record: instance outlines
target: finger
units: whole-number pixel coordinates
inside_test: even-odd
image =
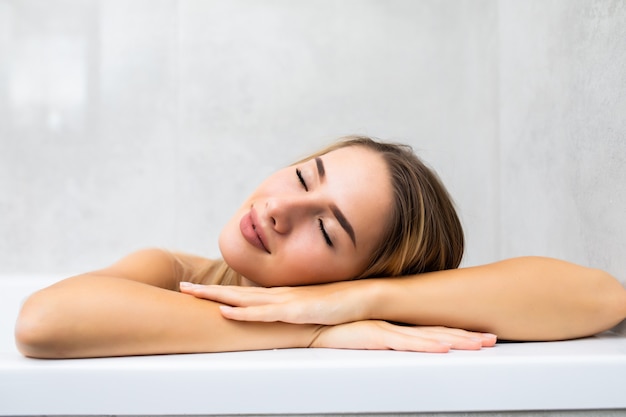
[[[437,340],[424,337],[420,337],[414,334],[408,334],[404,332],[390,331],[383,340],[385,340],[386,348],[399,351],[406,351],[430,353],[448,353],[452,347],[451,344]]]
[[[418,352],[439,353],[447,353],[451,348],[449,344],[441,343],[435,340],[407,334],[396,331],[394,327],[383,322],[379,323],[375,321],[365,320],[367,321],[357,322],[335,326],[331,326],[325,327],[315,341],[315,347],[354,349],[381,350],[392,350]]]
[[[458,334],[443,332],[427,332],[428,337],[438,340],[445,343],[449,343],[453,349],[460,350],[480,350],[483,346],[481,338],[469,335]]]
[[[255,306],[242,307],[220,306],[223,317],[234,320],[243,321],[282,322],[296,324],[332,324],[323,320],[323,318],[317,317],[303,306],[297,303],[277,303],[273,304],[267,304]]]
[[[445,327],[443,326],[413,326],[411,327],[418,328],[426,332],[437,334],[445,334],[456,335],[461,337],[476,338],[483,340],[488,340],[497,339],[497,336],[489,333],[483,333],[470,331],[462,329]],[[410,328],[411,326],[407,326]]]
[[[233,320],[242,321],[268,322],[285,321],[287,317],[281,317],[277,312],[277,310],[274,305],[268,305],[244,307],[233,307],[224,305],[219,307],[223,317]]]
[[[453,349],[460,350],[480,350],[483,346],[483,340],[471,332],[462,331],[455,331],[458,329],[452,329],[433,327],[418,327],[396,326],[396,332],[410,336],[430,339],[448,345]]]
[[[192,295],[198,298],[202,298],[234,306],[250,306],[278,302],[277,295],[270,292],[259,292],[246,287],[210,285],[204,285],[185,283],[181,283],[180,288],[181,292]]]
[[[482,339],[483,347],[492,347],[496,345],[497,341],[497,336],[493,334],[489,333],[481,333],[480,336]]]
[[[466,339],[477,342],[480,342],[482,347],[491,347],[495,345],[497,341],[497,336],[493,334],[487,333],[482,333],[469,331],[461,329],[450,328],[442,327],[434,327],[430,328],[424,328],[428,331],[441,336],[446,335],[455,336],[461,338],[455,340],[461,340]]]

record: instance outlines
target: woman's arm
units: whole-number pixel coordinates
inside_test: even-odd
[[[626,291],[618,281],[604,271],[583,267],[559,260],[537,257],[527,257],[507,260],[488,265],[425,275],[417,280],[392,280],[378,295],[378,302],[372,304],[372,315],[389,317],[393,320],[415,322],[426,325],[436,323],[450,326],[496,333],[500,339],[517,340],[559,340],[588,336],[611,328],[626,317]],[[420,294],[413,299],[406,294]]]
[[[177,286],[176,265],[174,257],[166,252],[157,250],[147,250],[133,254],[107,269],[70,278],[35,293],[23,305],[16,327],[16,339],[19,350],[26,356],[49,358],[87,357],[206,352],[308,346],[322,327],[318,325],[292,325],[274,322],[271,326],[258,323],[239,323],[223,319],[219,313],[217,303],[198,299],[169,289]]]
[[[147,250],[134,253],[107,269],[66,279],[34,294],[25,302],[19,315],[16,327],[16,340],[19,350],[26,356],[42,358],[68,358],[252,350],[309,346],[322,347],[373,349],[398,349],[437,352],[444,352],[450,349],[476,349],[494,344],[495,340],[482,335],[450,329],[415,328],[411,330],[374,321],[365,321],[336,326],[323,326],[314,324],[258,323],[246,323],[227,320],[220,313],[216,302],[198,299],[172,290],[177,287],[182,272],[176,258],[162,250]],[[188,267],[197,268],[209,260],[181,255]]]
[[[238,320],[281,321],[295,323],[310,323],[333,324],[370,318],[402,322],[420,325],[441,325],[497,334],[500,339],[517,340],[559,340],[591,335],[611,328],[626,317],[626,291],[617,280],[605,272],[553,259],[536,257],[525,257],[512,259],[482,266],[428,273],[410,277],[353,281],[309,287],[264,289],[252,288],[223,288],[196,286],[184,288],[185,292],[243,308],[223,308],[224,317]]]

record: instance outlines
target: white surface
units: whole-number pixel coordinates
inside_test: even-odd
[[[2,340],[11,342],[0,346],[0,415],[67,414],[196,414],[384,412],[526,410],[626,408],[626,337],[608,334],[583,340],[551,343],[499,344],[495,348],[474,352],[454,352],[442,355],[395,352],[301,349],[212,354],[158,356],[77,360],[37,360],[21,357],[12,345],[12,326],[20,299],[34,288],[31,279],[27,285],[10,284],[0,279],[1,305],[11,310],[2,313]]]

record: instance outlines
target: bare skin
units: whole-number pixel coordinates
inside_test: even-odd
[[[23,355],[44,358],[63,358],[230,351],[298,347],[316,347],[369,349],[391,349],[428,352],[446,352],[452,349],[478,349],[496,344],[496,336],[513,340],[556,340],[586,336],[611,328],[626,316],[626,291],[614,278],[604,272],[545,258],[520,258],[474,268],[436,272],[413,277],[349,281],[363,272],[374,249],[382,242],[384,219],[389,216],[393,198],[387,168],[379,154],[358,146],[342,148],[281,170],[266,179],[242,206],[220,234],[220,248],[226,262],[245,277],[243,282],[269,287],[292,285],[305,286],[297,288],[226,288],[180,285],[183,277],[195,275],[214,261],[189,255],[175,255],[161,250],[146,250],[131,254],[108,268],[69,278],[32,295],[23,305],[16,327],[16,342]],[[389,322],[399,322],[414,326],[399,326]],[[236,308],[220,308],[224,303]]]
[[[239,322],[226,319],[220,314],[218,303],[197,298],[177,291],[182,276],[192,271],[181,270],[173,255],[165,251],[155,249],[136,252],[124,258],[110,267],[64,280],[34,294],[26,301],[19,315],[16,327],[16,340],[18,348],[25,356],[41,358],[70,358],[233,351],[301,347],[351,348],[362,349],[390,349],[442,353],[454,349],[477,349],[495,345],[495,336],[436,326],[418,327],[397,326],[380,320],[366,320],[333,326],[306,324]],[[178,254],[188,269],[202,268],[210,260],[189,255]]]
[[[133,254],[105,269],[70,278],[34,294],[24,304],[16,325],[16,341],[21,352],[27,356],[53,358],[206,352],[295,347],[318,347],[409,350],[446,353],[450,349],[477,349],[495,344],[495,336],[455,329],[398,326],[379,320],[365,320],[334,325],[239,322],[226,319],[220,313],[217,303],[177,292],[182,277],[193,276],[211,263],[208,259],[179,254],[178,258],[164,251],[148,250]],[[373,251],[380,243],[393,198],[387,166],[380,154],[360,146],[348,146],[280,170],[264,180],[226,225],[220,235],[220,250],[227,263],[246,278],[245,282],[268,286],[294,285],[293,276],[300,285],[346,280],[359,275],[365,268]]]
[[[348,280],[361,274],[368,264],[372,253],[380,243],[385,227],[383,220],[390,215],[393,199],[388,169],[380,154],[359,146],[351,146],[330,152],[320,157],[279,170],[264,180],[235,213],[222,229],[219,238],[220,252],[227,264],[250,281],[261,286],[307,285]],[[252,235],[257,234],[261,245],[250,244],[250,240],[257,241],[254,237],[246,239],[246,228]],[[245,226],[247,220],[252,224],[251,228]]]
[[[534,257],[507,260],[483,266],[429,273],[411,277],[362,280],[323,285],[285,288],[252,288],[182,285],[180,290],[193,296],[214,300],[233,307],[221,307],[222,314],[231,320],[329,324],[336,324],[369,319],[389,320],[417,325],[441,325],[497,334],[499,338],[519,341],[571,339],[590,335],[610,329],[626,317],[626,291],[617,280],[605,272],[553,259]]]

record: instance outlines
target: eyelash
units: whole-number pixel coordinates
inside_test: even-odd
[[[320,230],[321,230],[326,243],[329,247],[333,247],[333,243],[325,229],[322,219],[318,219],[319,225]]]
[[[301,184],[308,193],[308,188],[304,179],[302,175],[301,170],[296,168],[296,174]]]
[[[324,226],[322,219],[318,219],[319,228],[321,231],[324,239],[326,243],[329,247],[333,247],[333,243]],[[299,181],[305,190],[306,191],[308,192],[308,187],[302,175],[301,170],[296,168],[296,174],[298,178]]]

